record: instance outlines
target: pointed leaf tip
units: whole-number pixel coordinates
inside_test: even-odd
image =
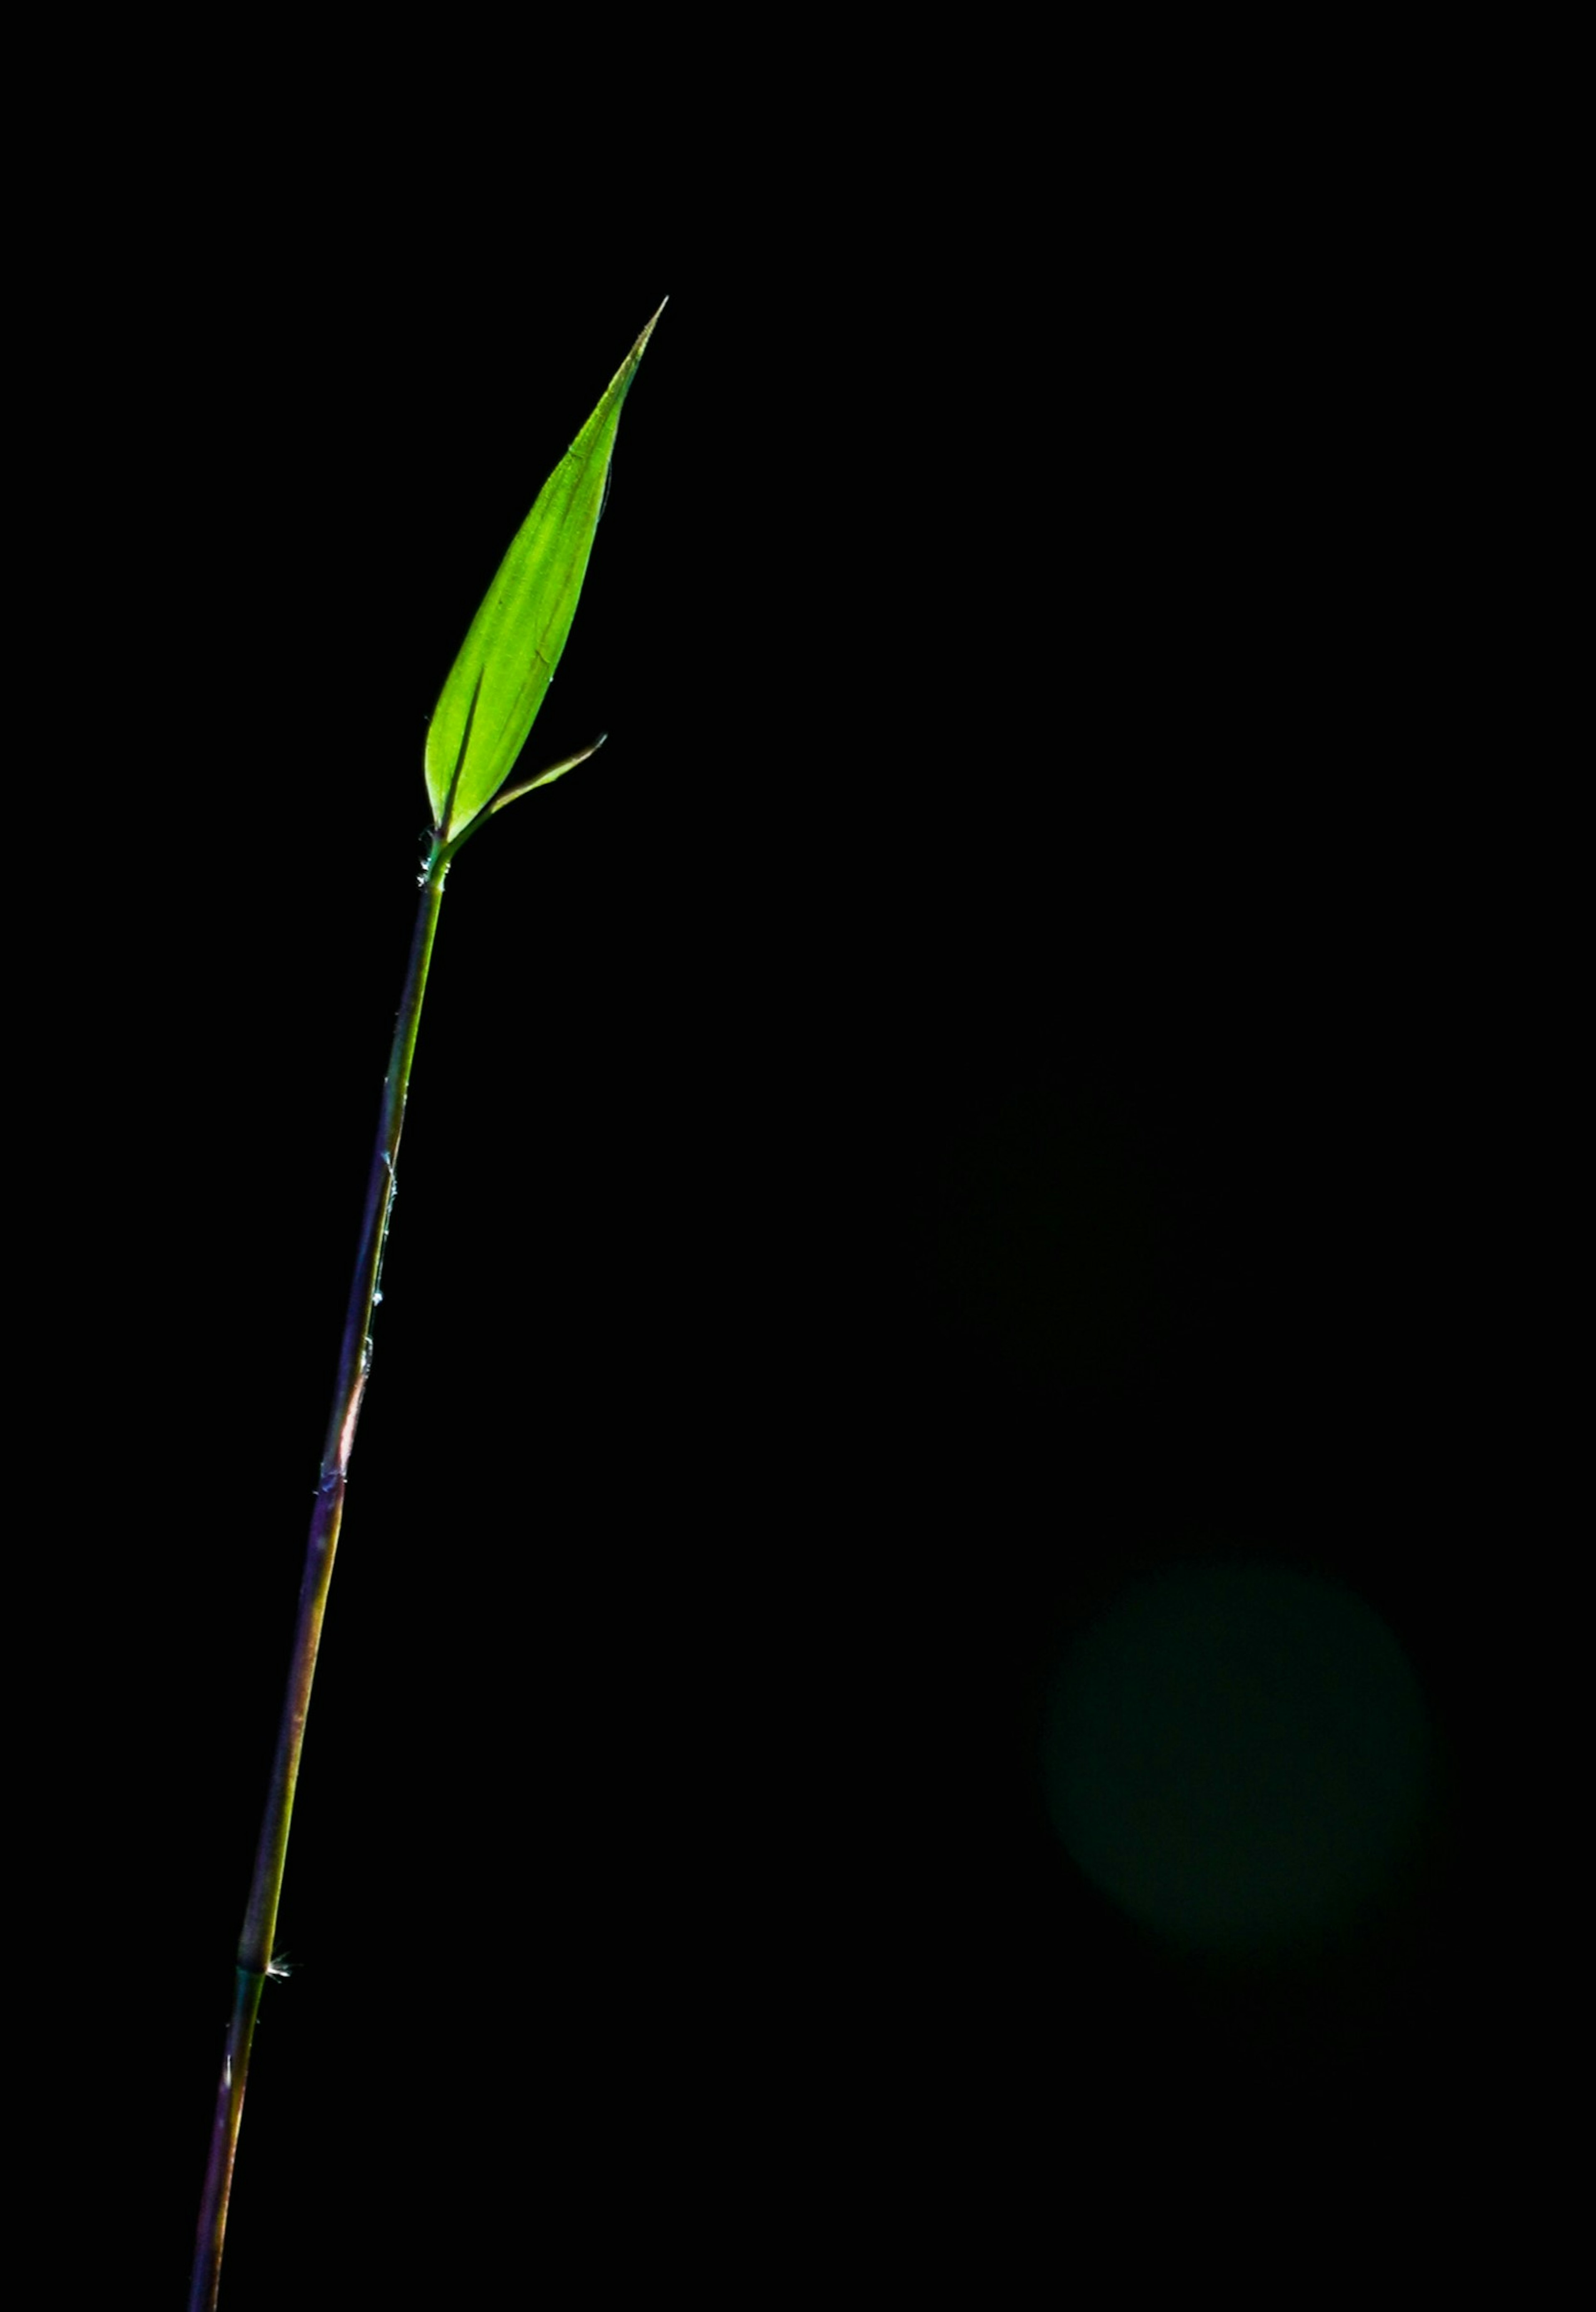
[[[425,780],[439,836],[447,842],[488,805],[510,775],[557,668],[577,607],[600,512],[622,404],[667,298],[646,324],[599,402],[536,498],[479,608],[438,700],[427,733]]]

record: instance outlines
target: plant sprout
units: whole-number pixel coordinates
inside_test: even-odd
[[[428,731],[423,767],[432,820],[410,956],[385,1083],[331,1411],[310,1529],[288,1683],[237,1960],[234,1999],[220,2079],[189,2296],[189,2312],[212,2312],[217,2302],[228,2204],[256,2019],[265,1983],[291,1972],[274,1940],[308,1706],[344,1504],[347,1471],[370,1364],[371,1332],[417,1030],[447,872],[460,848],[504,806],[557,778],[595,752],[600,740],[513,786],[509,782],[558,665],[577,608],[604,499],[622,405],[663,306],[662,302],[531,508],[477,612],[439,697]]]

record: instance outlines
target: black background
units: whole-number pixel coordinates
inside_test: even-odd
[[[475,2302],[502,2269],[826,2271],[845,2239],[870,2273],[976,2276],[1030,2221],[1080,2238],[1122,2210],[1285,2209],[1317,2239],[1422,2234],[1493,2126],[1520,2027],[1496,1960],[1518,1897],[1491,1844],[1522,1799],[1502,1756],[1504,1557],[1542,1529],[1532,1439],[1549,1383],[1534,1299],[1538,1054],[1520,996],[1545,941],[1494,794],[1459,769],[1491,756],[1500,702],[1456,610],[1484,511],[1452,486],[1472,321],[1439,225],[1416,257],[1368,180],[1216,153],[1075,176],[1087,199],[1011,264],[976,263],[933,188],[856,236],[765,261],[635,228],[605,262],[530,250],[502,213],[477,241],[394,175],[328,188],[315,221],[240,202],[225,267],[204,233],[149,272],[101,219],[99,260],[126,302],[80,372],[82,551],[62,579],[116,607],[83,775],[83,855],[59,865],[59,941],[115,1165],[64,1127],[57,1178],[95,1244],[59,1371],[113,1377],[97,1454],[71,1467],[102,1539],[103,1779],[126,1847],[103,1884],[135,2113],[116,2102],[145,2264],[176,2296],[188,2244],[379,1092],[424,845],[424,721],[477,601],[531,499],[661,293],[673,293],[629,400],[581,614],[530,748],[535,766],[609,731],[599,757],[498,821],[452,871],[422,1030],[375,1351],[312,1714],[278,1938],[296,1972],[265,1994],[230,2234],[228,2303]],[[1368,1944],[1304,1975],[1217,1982],[1160,1961],[1078,1882],[1040,1811],[1040,1702],[1067,1632],[1130,1571],[1233,1548],[1333,1571],[1386,1615],[1435,1715],[1438,1788],[1411,1881]]]

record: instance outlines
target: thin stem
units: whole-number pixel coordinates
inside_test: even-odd
[[[449,860],[436,836],[429,855],[388,1072],[340,1355],[336,1384],[309,1537],[288,1683],[246,1914],[237,1955],[235,1995],[218,2092],[188,2312],[215,2312],[229,2198],[256,2017],[271,1960],[294,1795],[322,1624],[342,1516],[348,1466],[370,1364],[370,1331],[394,1189],[394,1174],[419,1022]]]

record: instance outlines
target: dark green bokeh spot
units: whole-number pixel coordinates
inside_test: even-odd
[[[1073,1644],[1051,1686],[1043,1748],[1051,1823],[1083,1873],[1138,1925],[1192,1953],[1248,1954],[1340,1932],[1380,1904],[1403,1867],[1425,1800],[1428,1776],[1429,1725],[1416,1680],[1392,1633],[1372,1608],[1339,1583],[1276,1565],[1190,1567],[1138,1582],[1120,1596]]]

